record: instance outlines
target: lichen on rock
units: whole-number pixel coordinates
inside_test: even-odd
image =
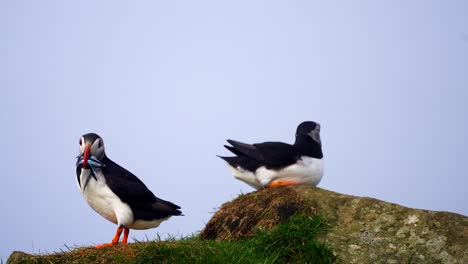
[[[257,229],[270,229],[290,216],[297,212],[313,215],[319,214],[325,217],[329,223],[329,231],[320,238],[328,243],[336,255],[338,263],[468,263],[468,217],[452,213],[413,209],[367,197],[359,197],[340,194],[314,187],[306,186],[291,186],[262,190],[243,195],[234,200],[223,205],[208,223],[201,234],[201,238],[221,240],[234,239],[250,236]]]

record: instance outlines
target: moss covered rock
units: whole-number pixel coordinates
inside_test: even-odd
[[[338,263],[468,263],[468,217],[452,213],[413,209],[367,197],[359,197],[341,194],[309,186],[292,186],[261,190],[243,195],[234,200],[223,205],[208,223],[200,235],[205,239],[225,240],[249,237],[257,229],[270,229],[277,224],[286,220],[292,215],[297,212],[313,215],[319,214],[325,217],[329,223],[329,231],[321,238],[328,243],[336,256]]]

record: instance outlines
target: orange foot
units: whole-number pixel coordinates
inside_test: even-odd
[[[111,241],[111,243],[107,243],[99,245],[94,248],[99,249],[115,245],[115,243],[114,245]]]
[[[271,188],[279,186],[283,186],[298,185],[298,183],[293,181],[283,181],[279,180],[281,181],[275,181],[267,185],[267,188]]]
[[[99,245],[94,248],[100,249],[106,247],[112,246],[118,244],[122,231],[124,231],[124,236],[122,242],[122,244],[126,244],[127,242],[129,231],[129,229],[125,227],[119,227],[117,230],[112,242]]]

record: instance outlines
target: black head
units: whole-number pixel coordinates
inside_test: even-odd
[[[321,145],[320,131],[320,124],[317,123],[312,121],[305,121],[298,126],[296,132],[296,137],[307,136],[311,138],[320,145]]]
[[[83,163],[83,168],[86,168],[87,163],[89,158],[93,156],[99,160],[102,160],[105,156],[104,142],[100,136],[94,133],[89,133],[82,136],[81,137],[79,141],[80,149],[80,156],[82,155],[84,160]]]

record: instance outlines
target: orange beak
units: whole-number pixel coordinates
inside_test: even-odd
[[[83,160],[84,158],[83,164],[83,168],[86,168],[87,164],[87,161],[89,157],[89,154],[90,144],[86,144],[84,152]]]

